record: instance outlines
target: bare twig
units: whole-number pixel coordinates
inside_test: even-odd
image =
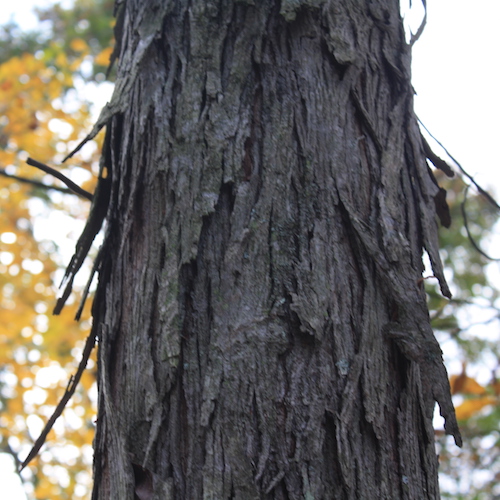
[[[469,180],[476,188],[480,194],[484,196],[489,202],[499,210],[500,210],[500,206],[493,197],[478,184],[474,179],[461,165],[451,154],[446,148],[428,129],[423,123],[420,119],[418,119],[419,123],[432,138],[445,152],[458,167],[460,170]]]
[[[483,251],[476,242],[469,229],[466,207],[467,196],[468,190],[470,186],[466,186],[464,194],[464,198],[461,204],[461,210],[464,222],[464,226],[466,230],[468,238],[475,250],[483,256],[488,259],[494,261],[500,261],[500,258],[496,258],[492,257]]]
[[[418,120],[420,124],[432,138],[445,152],[458,167],[462,173],[476,188],[481,195],[485,197],[488,202],[500,211],[500,206],[494,198],[475,181],[475,180],[461,165],[450,153],[446,148],[428,129],[422,122],[421,120]],[[467,195],[470,185],[467,185],[465,190],[463,202],[461,204],[461,210],[467,235],[474,249],[486,258],[493,261],[500,261],[500,258],[496,258],[492,257],[483,251],[476,242],[469,229],[467,213],[466,212],[466,207]],[[439,166],[435,164],[439,169]]]

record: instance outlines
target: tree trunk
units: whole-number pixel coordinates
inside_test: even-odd
[[[118,77],[115,93],[94,129],[107,125],[103,162],[111,188],[94,313],[94,330],[99,340],[99,410],[95,448],[94,499],[439,499],[432,419],[437,400],[450,432],[460,441],[440,349],[430,327],[422,278],[422,251],[426,249],[444,294],[449,295],[438,253],[435,201],[441,194],[429,169],[413,108],[409,47],[405,41],[397,0],[240,0],[117,0]]]

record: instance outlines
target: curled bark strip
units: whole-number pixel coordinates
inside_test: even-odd
[[[87,191],[83,189],[63,174],[55,169],[44,164],[38,161],[28,157],[27,164],[33,166],[43,171],[52,175],[60,180],[72,191],[80,196],[92,201],[93,195]]]
[[[19,471],[20,472],[34,459],[45,442],[47,436],[57,419],[62,413],[67,403],[74,393],[84,371],[94,345],[96,336],[92,331],[86,341],[81,360],[75,375],[70,377],[69,383],[63,396],[44,428],[27,457],[20,466]]]
[[[453,177],[454,173],[451,167],[435,153],[434,153],[426,140],[422,135],[422,142],[424,147],[424,151],[427,157],[433,164],[437,168],[441,170],[449,177]]]

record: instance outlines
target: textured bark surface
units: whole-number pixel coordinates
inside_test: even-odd
[[[107,126],[104,161],[111,190],[97,296],[94,305],[94,327],[99,339],[99,410],[95,448],[95,499],[439,499],[432,413],[437,400],[450,432],[460,441],[440,350],[429,324],[425,293],[421,284],[423,248],[427,251],[444,295],[449,295],[438,253],[435,199],[440,192],[428,167],[413,108],[409,55],[396,0],[290,0],[276,1],[118,0],[119,71],[115,94],[95,127]]]

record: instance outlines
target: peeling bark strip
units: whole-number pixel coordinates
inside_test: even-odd
[[[435,201],[440,192],[425,161],[425,151],[413,109],[409,54],[396,0],[286,1],[117,0],[119,63],[116,92],[92,132],[107,124],[107,160],[111,189],[98,292],[94,307],[94,328],[99,340],[99,415],[95,445],[95,482],[93,498],[232,499],[439,499],[432,413],[436,400],[446,421],[446,430],[461,443],[440,349],[430,328],[425,293],[420,286],[423,249],[427,251],[444,294],[450,296],[438,252]]]

